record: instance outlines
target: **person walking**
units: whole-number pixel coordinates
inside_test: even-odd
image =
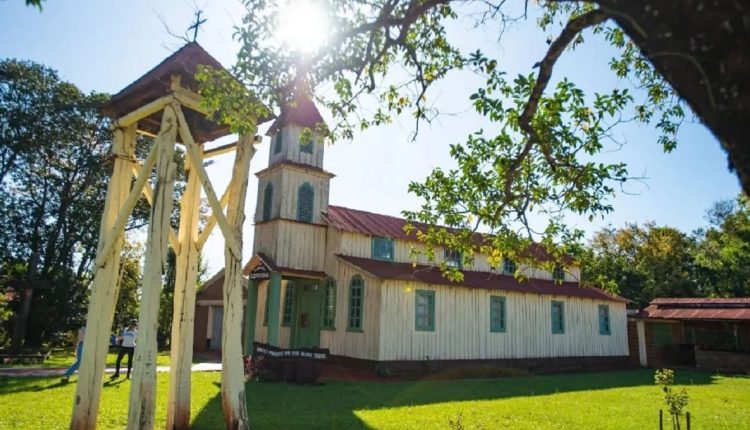
[[[74,362],[65,372],[61,382],[64,383],[68,383],[70,377],[80,366],[82,358],[83,349],[83,345],[85,334],[86,327],[84,326],[78,329],[76,344],[76,357]]]
[[[115,379],[119,377],[121,361],[126,353],[128,357],[127,368],[127,379],[130,379],[132,365],[132,361],[137,335],[137,323],[134,319],[127,328],[123,331],[122,336],[118,338],[118,341],[120,346],[116,362],[115,372],[110,379]]]

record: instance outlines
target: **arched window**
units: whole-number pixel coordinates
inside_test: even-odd
[[[300,139],[300,151],[301,153],[305,153],[312,154],[313,152],[314,139],[311,135],[308,139],[303,135]]]
[[[322,328],[327,329],[335,329],[336,298],[336,281],[332,278],[327,278],[324,285],[323,313],[322,324]]]
[[[516,271],[516,264],[513,260],[508,258],[504,258],[503,261],[503,273],[509,275],[514,275]]]
[[[297,221],[312,222],[313,218],[314,194],[313,186],[306,182],[301,185],[298,192],[297,213]]]
[[[268,183],[265,188],[263,202],[263,212],[262,221],[266,221],[271,219],[272,215],[273,191],[273,187],[271,183]]]
[[[281,152],[282,148],[282,134],[281,130],[278,130],[275,136],[274,143],[274,154],[277,154]]]
[[[359,275],[355,275],[350,281],[349,290],[349,296],[348,319],[347,329],[353,331],[362,331],[363,324],[364,292],[364,281]]]

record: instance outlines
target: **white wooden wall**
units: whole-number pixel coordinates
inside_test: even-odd
[[[303,223],[280,219],[274,221],[260,224],[255,226],[254,245],[253,252],[261,252],[271,257],[277,266],[306,270],[323,271],[326,257],[325,253],[326,245],[326,226]]]
[[[371,258],[371,236],[363,234],[347,232],[341,232],[340,247],[336,250],[329,250],[335,253],[358,257]],[[402,240],[394,240],[394,261],[410,263],[414,261],[410,254],[411,249],[414,248],[421,252],[417,255],[416,262],[420,264],[429,264],[428,260],[425,254],[426,247],[422,243]],[[522,266],[521,270],[524,275],[530,278],[552,280],[552,272],[534,267]],[[485,254],[477,254],[472,265],[466,267],[467,270],[492,272]],[[576,267],[566,268],[565,281],[576,282],[580,280],[580,270]],[[436,250],[436,262],[444,261],[444,250]],[[494,273],[500,273],[503,268],[498,268]]]
[[[254,338],[256,342],[266,343],[268,339],[268,327],[264,325],[265,303],[268,292],[269,281],[261,281],[258,287],[258,291],[255,321],[255,331]],[[287,326],[280,326],[279,333],[279,346],[287,349],[290,345],[290,338],[291,328]],[[287,281],[282,279],[281,286],[281,293],[279,305],[279,321],[279,326],[283,317],[283,304]]]
[[[382,317],[380,321],[380,360],[471,359],[598,356],[622,356],[628,354],[625,304],[612,301],[597,301],[578,298],[515,293],[431,285],[398,281],[382,281]],[[415,331],[415,293],[416,289],[435,290],[435,330],[431,332]],[[491,295],[505,296],[506,302],[506,331],[502,333],[490,333],[489,306]],[[564,301],[565,334],[551,334],[551,300]],[[599,335],[598,307],[602,303],[610,306],[611,335]]]
[[[300,138],[303,128],[293,124],[291,124],[283,127],[280,131],[282,134],[282,149],[280,153],[276,154],[274,152],[276,135],[271,136],[271,142],[269,160],[269,165],[279,162],[286,161],[308,164],[322,168],[324,155],[325,145],[323,140],[318,133],[314,133],[315,139],[313,143],[312,154],[306,153],[300,151]]]
[[[329,197],[330,179],[328,175],[314,170],[307,170],[301,167],[291,166],[281,166],[260,176],[258,183],[258,193],[256,204],[255,223],[263,222],[264,198],[267,183],[272,183],[273,189],[271,219],[281,218],[297,220],[297,206],[299,189],[302,184],[308,182],[314,189],[313,215],[312,222],[318,224],[324,223],[321,213],[327,210]]]

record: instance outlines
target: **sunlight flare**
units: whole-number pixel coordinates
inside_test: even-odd
[[[314,51],[324,43],[328,34],[328,21],[322,9],[318,3],[305,0],[299,1],[290,1],[282,5],[279,13],[277,34],[282,43],[291,49],[308,53]]]

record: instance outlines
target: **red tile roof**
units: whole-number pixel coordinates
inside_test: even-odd
[[[333,205],[329,205],[327,212],[322,213],[328,223],[339,230],[376,236],[390,237],[396,239],[411,241],[417,241],[416,230],[426,229],[426,224],[414,223],[415,229],[408,234],[404,232],[404,227],[409,221],[401,218]],[[529,256],[541,261],[550,261],[552,257],[541,244],[532,244],[526,249]],[[475,233],[472,238],[475,245],[480,246],[485,240],[486,235],[479,233]],[[570,263],[573,259],[565,255],[563,261]]]
[[[316,129],[319,124],[325,125],[325,122],[314,103],[309,98],[303,97],[298,97],[293,105],[288,105],[282,108],[281,113],[268,130],[267,135],[273,134],[280,128],[289,124],[293,124],[312,129]]]
[[[512,276],[485,272],[469,271],[464,271],[464,280],[460,282],[454,282],[443,277],[439,269],[434,266],[418,265],[414,266],[409,263],[400,263],[374,260],[337,254],[338,258],[378,278],[383,279],[423,282],[429,284],[450,285],[476,289],[499,290],[533,294],[566,296],[608,301],[629,302],[627,299],[610,294],[600,289],[583,287],[574,282],[568,282],[556,283],[550,280],[530,279],[520,281]]]
[[[750,298],[657,298],[652,301],[649,306],[643,310],[642,315],[647,318],[690,320],[723,320],[750,321]]]

